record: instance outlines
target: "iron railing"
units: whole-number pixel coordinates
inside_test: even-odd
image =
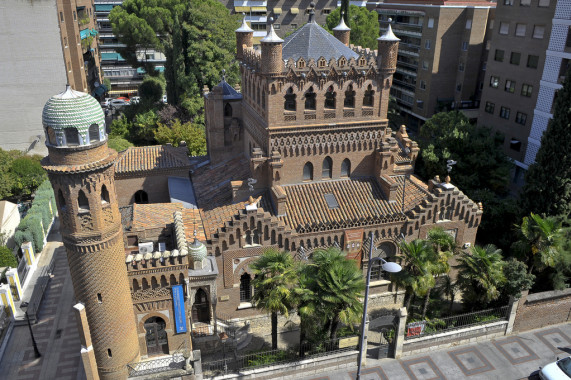
[[[485,324],[508,319],[509,306],[502,306],[504,307],[495,308],[442,318],[415,322],[411,322],[406,325],[405,340],[441,333],[447,331],[459,329],[477,325]]]
[[[325,341],[317,344],[309,343],[305,343],[292,349],[284,350],[274,350],[261,352],[257,352],[234,357],[231,353],[227,353],[228,357],[223,359],[207,362],[202,362],[202,369],[205,376],[212,377],[224,374],[236,372],[246,369],[254,369],[288,363],[304,359],[329,355],[340,352],[355,350],[358,345],[358,340],[354,336]]]
[[[156,359],[144,361],[136,363],[131,363],[127,365],[129,377],[134,377],[147,375],[176,370],[184,370],[186,361],[181,352],[173,355]]]

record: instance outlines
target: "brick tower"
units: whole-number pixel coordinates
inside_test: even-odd
[[[68,86],[65,92],[54,96],[45,104],[42,117],[49,154],[42,162],[54,189],[61,223],[61,234],[66,251],[76,297],[85,307],[88,326],[83,332],[90,335],[98,372],[101,379],[127,379],[127,363],[139,360],[139,345],[126,269],[121,220],[116,197],[114,178],[114,163],[118,154],[107,147],[107,137],[103,112],[97,101],[87,94],[73,90]]]
[[[389,19],[389,23],[387,31],[377,39],[378,43],[378,51],[377,62],[379,77],[379,81],[383,89],[380,104],[379,115],[384,118],[387,117],[389,94],[392,83],[392,77],[396,70],[398,48],[400,39],[394,35],[390,23],[393,20]]]
[[[334,36],[340,41],[347,46],[349,46],[350,42],[350,33],[351,29],[345,24],[344,17],[343,19],[344,13],[342,12],[341,11],[339,24],[334,28],[333,27]]]
[[[283,71],[282,48],[283,40],[276,35],[273,24],[270,24],[270,30],[264,38],[260,40],[261,46],[261,64],[262,74],[269,75],[281,75]],[[270,22],[274,22],[272,18]]]

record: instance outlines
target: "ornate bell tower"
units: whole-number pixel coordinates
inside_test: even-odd
[[[93,351],[100,379],[127,379],[127,364],[139,359],[139,345],[126,268],[121,220],[117,202],[114,181],[114,163],[117,157],[117,152],[108,148],[104,117],[101,107],[95,99],[87,94],[75,91],[68,86],[65,92],[54,96],[45,104],[42,117],[49,154],[41,163],[48,174],[56,196],[63,242],[66,250],[76,298],[85,306],[88,328],[84,328],[84,334],[90,334],[83,343],[91,341],[91,346],[83,349]]]

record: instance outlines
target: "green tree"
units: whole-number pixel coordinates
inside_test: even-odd
[[[292,304],[292,299],[291,286],[295,279],[295,274],[293,258],[289,252],[281,251],[274,249],[267,249],[257,260],[250,264],[250,268],[256,276],[253,281],[254,291],[252,301],[256,308],[264,310],[271,314],[272,342],[272,349],[277,349],[278,314],[279,313],[287,317]]]
[[[350,43],[364,48],[377,49],[378,45],[377,39],[379,35],[378,13],[375,11],[369,11],[364,7],[360,7],[353,5],[349,5],[349,13],[345,12],[345,16],[346,24],[351,27],[350,38]],[[331,33],[332,31],[339,23],[342,7],[339,7],[332,11],[327,17],[324,28]]]
[[[159,144],[163,144],[170,143],[178,147],[181,141],[185,141],[189,151],[189,155],[194,156],[199,156],[206,155],[207,151],[206,146],[206,141],[205,130],[203,126],[197,125],[189,122],[182,124],[177,118],[170,126],[160,123],[158,128],[155,132],[155,138]]]
[[[435,254],[430,245],[425,240],[417,239],[409,243],[403,241],[400,245],[400,252],[399,256],[402,260],[401,264],[404,270],[394,275],[396,282],[400,285],[404,286],[406,290],[405,301],[406,308],[410,310],[411,301],[413,296],[422,297],[426,296],[429,291],[434,287],[435,281],[432,271],[435,260]]]
[[[428,233],[427,242],[430,244],[435,257],[433,258],[430,269],[433,276],[438,276],[448,274],[450,270],[449,260],[454,255],[456,247],[455,239],[449,234],[439,227],[431,229]],[[422,316],[423,320],[425,318],[432,287],[426,293],[423,306]]]
[[[155,77],[146,75],[143,81],[138,88],[139,94],[141,98],[141,102],[149,104],[153,104],[158,102],[162,100],[162,97],[165,92],[166,83],[163,77],[159,76]]]
[[[303,344],[306,340],[317,341],[323,341],[326,337],[322,328],[325,321],[322,314],[318,312],[321,303],[319,297],[314,291],[316,289],[315,284],[315,278],[317,267],[313,264],[301,262],[297,267],[297,282],[292,290],[293,302],[300,318],[300,334],[299,338],[300,350],[300,356],[303,356]]]
[[[0,148],[0,200],[6,199],[12,196],[15,184],[12,176],[9,172],[13,162],[16,158],[22,155],[22,153],[18,151],[5,151]]]
[[[451,277],[447,275],[447,276],[444,277],[444,281],[442,283],[442,288],[441,288],[444,294],[450,299],[449,308],[449,315],[450,313],[451,315],[454,304],[454,299],[455,301],[456,294],[459,289],[458,283],[453,281]]]
[[[524,217],[521,224],[517,227],[520,235],[519,240],[512,245],[513,250],[523,259],[527,262],[530,274],[534,269],[541,271],[547,268],[554,268],[560,261],[561,256],[563,252],[563,230],[560,221],[554,217],[547,217],[543,218],[537,214],[531,213],[529,217]]]
[[[188,97],[199,95],[204,85],[212,87],[219,82],[221,70],[226,69],[228,82],[232,84],[237,83],[239,75],[237,62],[234,61],[235,43],[234,31],[239,25],[239,15],[230,15],[228,9],[217,0],[126,0],[121,7],[115,7],[109,15],[114,33],[126,47],[117,49],[128,63],[135,67],[144,67],[148,73],[154,73],[151,63],[138,60],[136,54],[140,49],[153,49],[166,55],[165,76],[167,83],[167,95],[170,103],[180,104]]]
[[[563,215],[567,217],[571,216],[571,68],[567,73],[563,88],[558,91],[556,97],[553,118],[549,122],[548,126],[541,139],[541,145],[535,158],[535,163],[530,166],[525,176],[525,184],[522,190],[520,201],[522,209],[528,212],[547,215]]]
[[[134,145],[127,140],[119,137],[114,137],[116,138],[109,138],[108,143],[108,147],[117,151],[118,152],[125,150],[128,148],[133,146]]]
[[[533,285],[535,278],[534,274],[528,273],[526,264],[514,258],[507,260],[503,269],[504,275],[506,280],[501,291],[502,297],[508,299],[510,296],[516,298],[521,297],[521,290],[529,290]]]
[[[470,252],[462,252],[459,258],[460,263],[458,277],[458,283],[461,290],[464,302],[473,309],[476,307],[485,307],[491,302],[499,298],[501,287],[505,280],[503,269],[505,263],[502,259],[502,251],[491,244],[484,247],[474,246],[470,249]]]
[[[17,268],[18,266],[18,262],[12,251],[12,250],[5,246],[0,246],[0,267],[6,267]]]
[[[131,122],[123,115],[118,118],[112,121],[110,128],[109,138],[119,138],[126,139],[129,137],[130,131],[133,127]]]
[[[42,157],[38,155],[33,156],[23,156],[16,159],[12,162],[9,172],[13,180],[13,188],[12,192],[16,197],[18,201],[25,197],[29,197],[43,181],[47,178],[47,174],[42,167],[40,162]]]
[[[129,141],[132,141],[137,146],[152,145],[156,144],[155,134],[158,124],[159,118],[155,110],[150,110],[146,112],[137,114],[133,119],[132,126],[129,132]]]
[[[319,249],[313,252],[312,260],[316,271],[314,275],[313,291],[321,302],[318,312],[322,313],[326,321],[324,330],[329,333],[330,339],[335,339],[340,323],[350,326],[359,322],[363,312],[363,306],[361,300],[365,285],[364,276],[355,261],[347,259],[339,248],[331,247],[327,249]]]

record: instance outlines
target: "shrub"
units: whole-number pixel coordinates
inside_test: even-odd
[[[18,262],[12,251],[12,250],[5,246],[0,246],[0,267],[8,267],[17,268],[18,264]]]

